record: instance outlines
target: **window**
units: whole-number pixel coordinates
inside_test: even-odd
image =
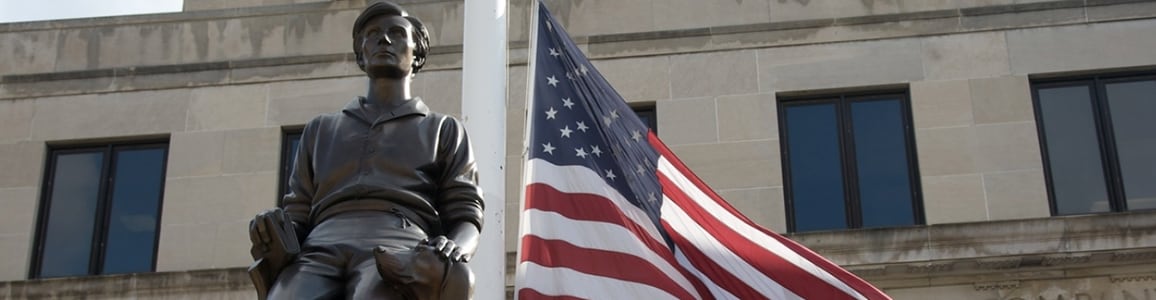
[[[871,227],[883,227],[922,224],[923,220],[909,105],[906,93],[857,96],[843,95],[780,102],[780,121],[785,193],[787,198],[788,230],[794,232]]]
[[[282,143],[282,148],[279,193],[277,197],[276,203],[280,206],[283,196],[289,192],[288,183],[289,177],[292,173],[297,152],[302,134],[302,130],[295,130],[293,131],[287,131],[283,134]]]
[[[1151,117],[1156,110],[1156,75],[1104,77],[1033,83],[1033,93],[1052,215],[1066,215],[1118,211],[1156,209],[1156,171],[1156,119]]]
[[[115,145],[50,150],[46,169],[46,176],[40,210],[35,256],[30,277],[37,278],[144,272],[153,271],[155,263],[160,209],[165,177],[165,164],[167,157],[167,143]]]
[[[632,108],[636,114],[649,129],[655,133],[657,133],[657,124],[656,126],[657,118],[656,111],[654,106],[648,106],[644,107],[636,107]]]

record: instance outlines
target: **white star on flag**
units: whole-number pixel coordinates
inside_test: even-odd
[[[552,106],[548,111],[544,112],[547,114],[547,119],[555,119],[556,117],[557,112]]]
[[[569,98],[563,98],[563,106],[569,109],[572,109],[572,106],[575,105],[573,101]]]
[[[567,126],[560,130],[561,132],[561,136],[569,138],[570,137],[573,130],[569,129],[569,127]]]
[[[600,149],[597,145],[593,145],[592,148],[591,154],[593,154],[599,157],[600,157],[603,152]]]
[[[577,122],[577,129],[583,132],[586,132],[589,127],[587,127],[582,121],[578,121],[580,122]]]
[[[612,170],[606,170],[606,178],[610,179],[612,181],[617,177],[613,172]]]
[[[586,152],[583,148],[576,148],[576,156],[583,158],[586,158],[588,154]]]
[[[543,144],[543,151],[552,155],[554,150],[557,149],[550,144],[552,143],[545,143],[547,144]]]
[[[550,76],[546,79],[548,80],[548,84],[552,86],[557,87],[557,83],[559,82],[554,76]]]
[[[557,52],[555,48],[550,48],[549,51],[551,53],[548,53],[552,56],[558,57],[561,54]]]

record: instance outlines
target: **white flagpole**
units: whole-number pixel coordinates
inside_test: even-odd
[[[537,75],[535,71],[538,51],[537,42],[539,35],[538,29],[540,0],[531,1],[530,35],[529,44],[527,55],[528,59],[526,81],[525,109],[522,113],[525,117],[524,125],[523,146],[521,153],[521,162],[524,164],[520,183],[519,211],[517,213],[519,217],[519,227],[517,241],[517,254],[514,259],[519,260],[522,254],[522,233],[527,232],[526,223],[521,218],[526,205],[525,185],[529,180],[532,171],[528,162],[529,154],[533,146],[529,144],[531,133],[531,114],[534,110],[533,103],[535,79]],[[515,277],[514,298],[518,299],[518,291],[523,281],[523,272],[518,272],[522,266],[515,260]]]
[[[462,105],[463,121],[468,129],[478,164],[480,183],[486,200],[485,219],[480,243],[476,255],[469,264],[476,277],[474,298],[482,300],[505,299],[506,258],[504,228],[504,213],[506,197],[504,181],[506,133],[505,122],[507,90],[507,30],[508,0],[466,0],[463,38]]]

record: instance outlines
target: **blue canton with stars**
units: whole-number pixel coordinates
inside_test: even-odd
[[[557,165],[574,165],[587,167],[598,173],[604,181],[635,205],[646,211],[657,228],[662,228],[659,222],[661,191],[655,171],[658,155],[648,142],[648,128],[634,113],[622,98],[594,68],[565,32],[551,16],[545,6],[540,3],[534,70],[530,74],[533,78],[533,102],[530,109],[531,131],[530,158],[542,159]]]

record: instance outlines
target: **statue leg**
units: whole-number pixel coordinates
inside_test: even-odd
[[[372,260],[366,260],[351,270],[351,273],[346,287],[346,291],[350,297],[348,299],[375,299],[398,300],[408,300],[404,295],[389,285],[384,283],[377,271],[376,263]]]
[[[278,277],[277,281],[270,290],[268,298],[272,300],[291,299],[341,299],[344,291],[341,282],[332,277],[323,275],[316,272],[310,272],[306,265],[299,263],[294,263],[285,268]]]
[[[459,300],[472,299],[473,289],[475,280],[474,275],[466,263],[454,263],[449,269],[445,279],[445,287],[442,291],[441,298],[448,300]]]

